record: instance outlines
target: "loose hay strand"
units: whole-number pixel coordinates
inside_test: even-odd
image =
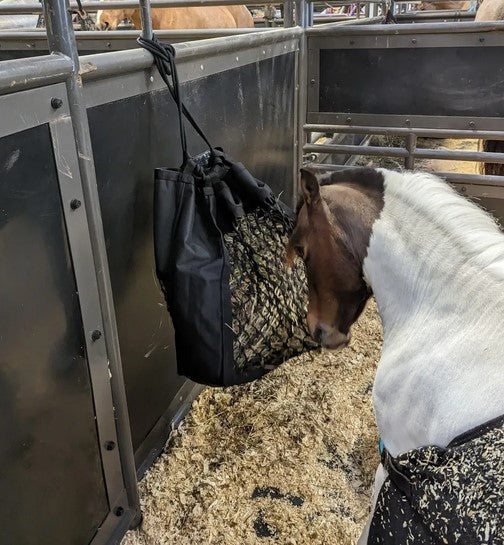
[[[144,518],[141,529],[128,533],[121,545],[349,545],[355,543],[368,516],[374,472],[378,463],[377,434],[371,405],[371,389],[381,344],[381,328],[375,305],[372,301],[355,327],[351,345],[343,351],[306,354],[291,360],[258,381],[241,386],[207,389],[199,396],[182,425],[173,434],[163,454],[140,484],[141,502]]]

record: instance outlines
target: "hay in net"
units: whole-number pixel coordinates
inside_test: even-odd
[[[206,389],[195,402],[184,422],[172,435],[163,454],[139,485],[144,520],[140,530],[127,533],[123,545],[354,545],[368,516],[371,490],[378,459],[377,436],[371,404],[371,389],[381,344],[381,328],[375,305],[371,302],[354,328],[352,341],[349,347],[340,352],[311,353],[289,361],[260,380],[239,387]]]
[[[263,214],[258,210],[247,214],[235,222],[234,229],[223,236],[228,253],[231,270],[230,283],[233,318],[232,324],[226,324],[235,334],[233,349],[235,366],[240,369],[247,367],[261,367],[272,368],[295,356],[318,347],[311,338],[306,324],[307,290],[304,263],[298,259],[289,271],[285,265],[285,249],[292,226],[282,211],[278,209]]]

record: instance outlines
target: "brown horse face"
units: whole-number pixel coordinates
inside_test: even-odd
[[[287,262],[290,266],[297,255],[305,261],[308,285],[308,327],[313,338],[323,346],[332,349],[347,345],[350,340],[350,327],[357,319],[362,311],[369,296],[368,288],[362,278],[362,264],[349,247],[344,229],[330,209],[331,201],[323,195],[330,196],[331,189],[319,186],[318,180],[313,173],[303,170],[301,179],[303,201],[298,213],[296,226],[287,246]]]
[[[96,27],[99,30],[116,30],[121,23],[126,19],[130,17],[133,10],[103,10],[97,12]]]

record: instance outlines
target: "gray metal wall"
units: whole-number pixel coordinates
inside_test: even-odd
[[[89,543],[109,511],[102,471],[82,321],[63,215],[57,173],[48,125],[44,124],[0,139],[0,436],[0,544],[9,545]]]
[[[175,107],[145,52],[137,51],[81,58],[82,65],[96,68],[85,75],[83,96],[87,109],[99,200],[115,313],[104,314],[93,253],[92,238],[101,236],[87,205],[83,178],[73,129],[77,120],[70,107],[69,87],[62,83],[72,68],[64,57],[35,58],[30,70],[44,69],[48,82],[39,77],[31,81],[25,64],[12,65],[14,87],[0,69],[0,256],[0,421],[3,440],[0,445],[0,541],[1,545],[116,543],[138,512],[130,481],[135,468],[125,460],[132,452],[128,434],[121,432],[120,423],[125,421],[124,387],[128,404],[136,469],[140,475],[159,453],[175,421],[180,418],[195,394],[194,384],[177,375],[173,331],[155,275],[152,234],[153,171],[156,166],[179,166],[181,155]],[[271,186],[287,202],[292,203],[295,148],[295,90],[298,35],[295,31],[262,41],[212,42],[208,52],[195,56],[189,47],[180,51],[179,68],[186,104],[216,146],[221,146]],[[113,341],[103,320],[116,321],[124,381],[111,359]],[[190,148],[197,154],[203,146],[190,131]]]
[[[309,144],[304,146],[305,151],[337,154],[342,152],[379,157],[404,158],[406,168],[415,168],[415,159],[432,159],[497,162],[504,163],[504,154],[487,155],[476,151],[429,149],[416,148],[418,137],[440,138],[504,140],[504,79],[502,34],[504,24],[491,23],[448,25],[439,24],[370,26],[308,29],[308,87],[306,129],[345,134],[374,134],[403,136],[405,141],[404,147],[385,148],[338,145],[320,146]],[[449,172],[441,174],[466,195],[475,198],[504,224],[504,179],[500,177]]]
[[[89,118],[117,319],[134,447],[137,454],[137,466],[141,466],[149,448],[142,447],[156,423],[168,409],[185,380],[176,374],[174,336],[162,295],[155,279],[152,232],[153,169],[158,166],[179,167],[181,158],[176,109],[167,91],[154,91],[89,108]],[[188,82],[183,85],[184,101],[213,144],[222,147],[273,188],[289,204],[293,199],[294,125],[294,85],[286,86],[286,81],[293,82],[295,67],[295,53],[290,53]],[[193,153],[202,152],[202,144],[191,130],[190,147]]]

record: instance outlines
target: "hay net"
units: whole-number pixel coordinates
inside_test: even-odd
[[[231,294],[232,322],[224,324],[233,331],[233,358],[235,367],[239,370],[259,368],[270,370],[289,359],[318,347],[311,337],[307,327],[307,284],[304,263],[298,258],[290,269],[285,262],[286,245],[295,223],[295,214],[275,197],[271,189],[251,176],[240,163],[229,162],[230,170],[221,176],[217,189],[217,194],[224,192],[232,197],[233,206],[228,208],[232,219],[220,216],[219,227],[222,231],[227,260],[230,269],[229,286]],[[198,158],[201,165],[208,165],[211,152],[206,152]],[[223,155],[225,164],[228,156]]]
[[[213,147],[183,103],[175,62],[175,49],[169,44],[163,44],[153,37],[152,41],[138,38],[139,44],[153,54],[159,72],[177,106],[183,162],[179,169],[157,168],[155,176],[155,239],[156,269],[175,328],[178,372],[198,382],[215,385],[229,385],[253,380],[292,357],[316,347],[309,334],[306,323],[307,291],[304,264],[298,262],[288,271],[285,262],[285,248],[294,223],[294,212],[279,201],[267,185],[253,177],[243,165],[235,161],[220,148]],[[186,119],[207,146],[208,151],[196,157],[189,155],[185,128]]]

